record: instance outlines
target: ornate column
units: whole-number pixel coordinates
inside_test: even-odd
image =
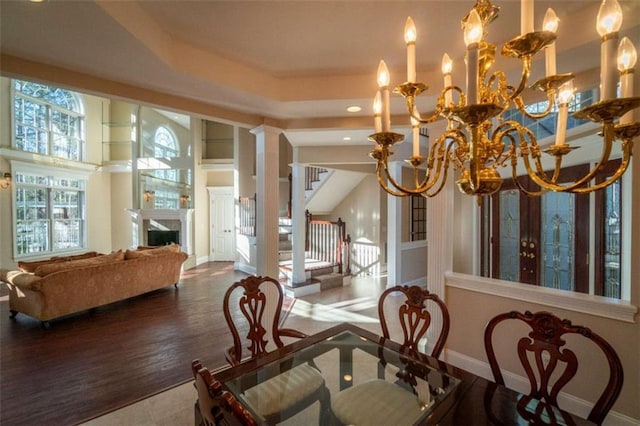
[[[251,130],[256,137],[256,247],[257,255],[256,274],[279,279],[278,240],[278,209],[279,169],[279,137],[282,131],[280,129],[265,125],[261,125]]]

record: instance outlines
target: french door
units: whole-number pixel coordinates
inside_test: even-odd
[[[549,192],[540,197],[530,197],[522,194],[511,180],[504,182],[502,189],[491,197],[491,276],[500,279],[586,293],[589,289],[588,259],[589,255],[589,195]],[[562,170],[561,178],[572,181],[588,172],[587,166],[577,166]],[[535,190],[536,186],[526,177],[521,177],[519,183],[528,190]]]

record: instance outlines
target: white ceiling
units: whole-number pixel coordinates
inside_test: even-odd
[[[392,85],[405,81],[405,54],[403,30],[406,17],[412,15],[418,30],[417,54],[419,79],[427,81],[431,87],[424,97],[423,108],[432,108],[435,94],[443,85],[439,70],[441,57],[446,51],[454,60],[454,84],[464,85],[463,41],[460,20],[473,5],[473,1],[354,1],[174,1],[50,0],[40,3],[21,1],[0,1],[0,52],[4,54],[184,98],[289,124],[301,140],[329,139],[329,135],[315,135],[316,127],[332,128],[339,138],[336,128],[350,127],[361,136],[370,133],[371,100],[376,89],[375,78],[378,60],[385,59],[392,73]],[[571,0],[539,1],[535,3],[535,28],[540,28],[546,8],[552,5],[561,20],[557,50],[573,53],[558,60],[558,72],[578,72],[597,67],[599,63],[599,38],[594,28],[599,0],[575,1]],[[495,1],[502,8],[500,17],[488,30],[490,41],[500,45],[519,33],[519,0]],[[636,0],[619,0],[626,14],[621,35],[628,35],[640,49],[640,2]],[[511,73],[518,73],[519,62],[511,59],[499,62]],[[394,98],[393,113],[400,113],[404,108],[402,99]],[[352,114],[345,112],[348,105],[361,105],[363,112]],[[544,64],[539,60],[534,63],[534,74],[539,74]],[[347,121],[355,116],[363,119]]]

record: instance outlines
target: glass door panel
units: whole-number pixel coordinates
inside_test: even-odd
[[[547,287],[566,290],[574,290],[575,240],[574,236],[575,224],[575,195],[563,193],[550,192],[541,197],[542,224],[541,240],[542,262],[540,285]]]

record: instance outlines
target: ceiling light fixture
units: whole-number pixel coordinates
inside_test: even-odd
[[[359,112],[363,109],[359,106],[355,105],[353,106],[349,106],[347,109],[348,112],[353,113]]]
[[[613,183],[623,175],[630,161],[633,139],[640,134],[640,123],[633,120],[632,111],[640,106],[640,97],[633,97],[633,74],[637,53],[626,36],[618,48],[618,34],[622,21],[622,13],[617,0],[604,0],[597,15],[597,28],[602,40],[600,101],[573,114],[577,118],[600,123],[603,137],[602,155],[594,167],[583,177],[569,184],[561,184],[559,179],[563,157],[576,149],[564,141],[569,102],[573,94],[573,74],[556,74],[555,43],[558,20],[551,8],[547,11],[542,31],[534,31],[533,16],[533,0],[521,0],[521,34],[503,46],[501,52],[503,56],[520,59],[522,63],[521,80],[516,87],[508,84],[504,70],[489,72],[494,62],[496,47],[485,40],[487,26],[498,16],[499,8],[487,0],[478,0],[462,22],[464,40],[467,46],[466,57],[466,90],[451,84],[452,61],[446,53],[443,58],[444,89],[438,95],[435,113],[424,118],[416,108],[415,97],[428,88],[425,83],[416,82],[415,49],[417,32],[411,17],[407,19],[405,30],[407,53],[407,81],[393,90],[405,98],[413,129],[413,155],[406,160],[413,168],[413,186],[405,186],[390,175],[388,165],[393,145],[402,141],[405,135],[391,132],[389,92],[390,76],[384,60],[380,62],[377,75],[379,90],[374,100],[374,134],[368,138],[377,144],[371,155],[377,162],[378,181],[384,190],[395,196],[421,195],[430,198],[441,191],[446,181],[450,164],[459,174],[456,184],[464,194],[481,196],[492,194],[500,189],[503,180],[497,168],[510,166],[515,183],[522,192],[530,196],[538,196],[548,191],[585,193],[601,189]],[[539,146],[533,132],[515,121],[506,119],[503,114],[510,108],[516,108],[522,115],[534,120],[538,120],[558,110],[558,125],[554,144],[544,150]],[[545,50],[546,76],[533,84],[530,88],[544,91],[549,107],[540,114],[529,113],[526,109],[521,94],[528,84],[533,56]],[[447,128],[430,146],[425,157],[420,154],[419,127],[442,118],[447,119]],[[621,163],[618,170],[601,183],[590,184],[610,157],[615,141],[621,141]],[[516,178],[519,159],[523,163],[527,173],[540,189],[530,192],[521,186]],[[618,53],[622,98],[616,98],[616,48]],[[542,160],[543,152],[555,161],[550,172],[545,172]]]

